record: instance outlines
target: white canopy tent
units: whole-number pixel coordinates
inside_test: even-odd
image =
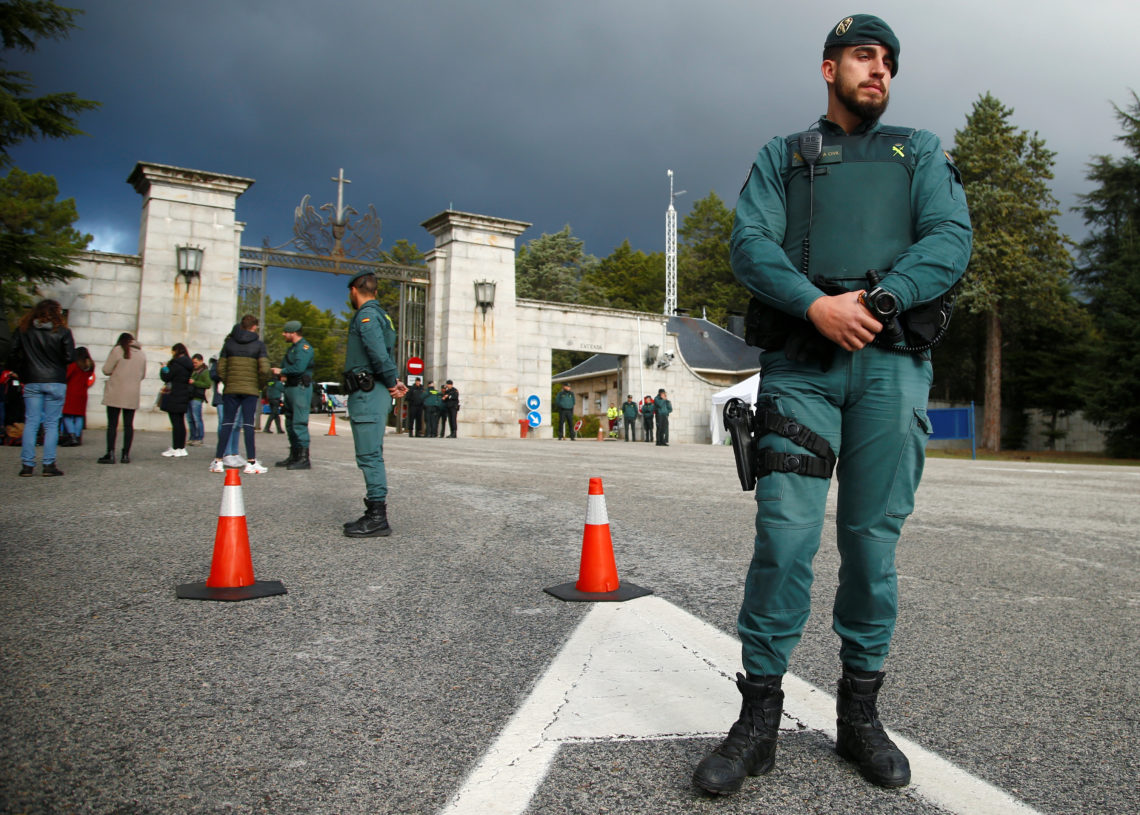
[[[758,373],[751,377],[733,385],[723,391],[713,394],[709,422],[712,444],[724,444],[728,437],[728,433],[723,424],[723,406],[731,398],[739,398],[750,404],[755,403],[762,374]]]

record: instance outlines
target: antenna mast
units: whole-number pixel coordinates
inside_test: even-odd
[[[668,317],[675,313],[677,306],[677,219],[674,203],[676,197],[685,194],[684,190],[674,193],[673,170],[667,170],[670,187],[670,200],[666,215],[666,286],[664,308],[664,314]]]

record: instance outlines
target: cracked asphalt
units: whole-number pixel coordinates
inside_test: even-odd
[[[754,503],[739,489],[729,448],[691,445],[388,437],[391,538],[354,541],[341,536],[341,523],[360,514],[363,485],[346,431],[328,438],[314,424],[313,471],[242,477],[255,575],[285,582],[287,595],[237,603],[177,600],[174,586],[207,578],[223,479],[207,472],[209,448],[193,448],[186,459],[163,459],[166,433],[139,432],[129,465],[99,466],[100,430],[88,431],[86,446],[59,450],[65,478],[18,478],[19,448],[0,447],[0,500],[5,520],[0,553],[0,812],[30,813],[435,813],[447,803],[569,637],[589,606],[557,601],[541,589],[576,579],[589,476],[602,476],[620,576],[732,634],[751,546]],[[901,613],[880,707],[887,726],[1046,814],[1131,813],[1140,810],[1137,746],[1140,742],[1140,471],[1134,468],[931,460],[899,551]],[[530,804],[529,813],[940,813],[915,793],[872,788],[838,757],[823,733],[784,732],[776,769],[732,797],[712,799],[691,788],[691,770],[715,738],[581,743],[564,746]],[[839,666],[828,611],[835,587],[834,531],[828,528],[816,563],[815,608],[791,671],[831,692]],[[259,434],[259,450],[269,462],[286,453],[282,436]]]

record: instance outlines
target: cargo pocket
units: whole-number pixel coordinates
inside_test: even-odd
[[[932,432],[932,427],[925,408],[915,408],[907,434],[902,446],[896,467],[886,508],[886,514],[892,517],[907,518],[914,508],[914,496],[922,474],[925,457],[925,447]]]

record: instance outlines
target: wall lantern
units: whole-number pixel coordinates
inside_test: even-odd
[[[644,361],[645,367],[650,367],[656,362],[659,349],[659,345],[649,345],[646,350]]]
[[[204,250],[199,247],[187,245],[176,247],[178,273],[184,277],[188,292],[191,282],[195,279],[200,278],[201,267]]]
[[[488,309],[494,306],[496,282],[483,280],[474,282],[476,304],[480,307],[485,321],[486,314]]]

